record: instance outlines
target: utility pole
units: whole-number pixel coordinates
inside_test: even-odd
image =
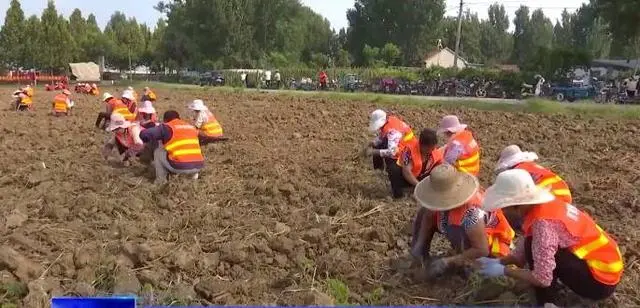
[[[457,69],[458,67],[459,48],[460,44],[461,34],[462,20],[463,0],[460,0],[459,9],[458,19],[458,23],[456,39],[455,53],[454,60],[454,68]]]

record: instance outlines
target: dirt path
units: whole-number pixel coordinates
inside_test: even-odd
[[[381,304],[492,303],[527,303],[526,294],[507,283],[481,283],[476,279],[451,278],[429,285],[417,285],[394,268],[395,260],[407,254],[410,222],[416,207],[410,200],[390,202],[384,176],[371,170],[368,162],[356,155],[367,138],[366,123],[373,104],[310,98],[286,98],[252,93],[236,94],[159,90],[157,108],[161,113],[172,107],[184,113],[186,102],[200,94],[210,105],[232,141],[206,148],[207,165],[199,181],[177,178],[163,191],[151,185],[151,173],[139,164],[128,169],[112,167],[104,162],[99,153],[106,134],[93,128],[95,116],[102,106],[95,97],[76,97],[77,113],[69,118],[53,118],[45,114],[53,94],[40,91],[36,93],[36,114],[1,113],[0,207],[0,284],[6,294],[0,302],[24,302],[25,307],[34,307],[54,294],[100,294],[129,291],[141,294],[145,303],[285,304],[326,303],[327,298],[310,287],[331,295],[340,302]],[[457,109],[442,110],[396,105],[387,109],[404,117],[417,131],[424,126],[434,126],[442,115],[453,112],[472,127],[482,147],[482,181],[486,186],[493,177],[493,166],[501,148],[515,142],[540,154],[543,163],[563,175],[571,184],[577,205],[594,215],[600,224],[619,239],[626,262],[626,275],[615,296],[601,306],[640,306],[639,254],[640,240],[638,236],[640,164],[638,138],[640,121],[611,122],[563,115],[537,115]],[[7,106],[10,89],[1,91],[2,107]]]

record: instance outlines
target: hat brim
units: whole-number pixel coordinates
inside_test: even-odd
[[[503,159],[499,159],[495,168],[495,172],[500,172],[511,168],[516,165],[525,162],[532,162],[538,160],[537,154],[533,152],[520,152]]]
[[[138,108],[138,112],[150,114],[152,113],[156,113],[156,111],[154,107],[151,107],[147,108]]]
[[[420,206],[433,211],[444,211],[454,209],[463,205],[473,197],[479,188],[479,183],[476,177],[470,174],[461,171],[458,176],[460,177],[458,183],[451,189],[445,192],[439,191],[433,188],[430,181],[430,176],[424,179],[417,184],[414,190],[414,196]]]
[[[482,209],[488,211],[492,211],[518,205],[528,205],[543,204],[552,201],[556,198],[550,191],[550,188],[539,188],[534,192],[530,194],[515,196],[508,196],[496,191],[494,186],[490,186],[485,192],[485,193],[482,205]]]
[[[370,121],[369,129],[371,132],[375,132],[382,128],[385,124],[386,122],[386,118],[382,118],[374,121]]]
[[[191,110],[198,111],[203,111],[207,110],[207,107],[205,106],[189,106],[190,111]]]
[[[461,124],[459,125],[454,127],[446,128],[439,128],[436,132],[441,134],[446,132],[455,133],[459,132],[467,128],[469,126],[466,124]]]
[[[131,123],[129,122],[125,122],[124,124],[120,125],[114,125],[113,122],[110,122],[109,126],[107,128],[108,131],[112,131],[117,129],[120,128],[127,128],[131,126]]]

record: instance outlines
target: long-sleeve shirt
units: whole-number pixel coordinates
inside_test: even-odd
[[[460,158],[460,156],[464,154],[464,145],[463,145],[456,141],[452,142],[450,142],[446,147],[444,155],[444,161],[450,165],[454,165],[456,161]]]
[[[195,116],[194,126],[197,128],[201,128],[202,126],[203,125],[207,123],[209,119],[207,112],[203,111],[199,111],[196,117]]]
[[[532,239],[531,249],[533,256],[533,268],[532,275],[544,286],[550,286],[553,279],[553,272],[556,266],[555,255],[560,248],[567,248],[577,244],[579,239],[571,235],[560,221],[544,220],[538,220],[531,225]],[[526,263],[524,238],[519,241],[513,255],[522,263]]]
[[[173,133],[171,129],[168,125],[164,124],[157,125],[159,126],[146,129],[141,132],[140,135],[141,140],[145,143],[159,141],[165,144],[172,138]],[[186,162],[182,163],[174,162],[168,158],[169,163],[174,169],[185,170],[196,169],[200,169],[204,166],[204,162]]]
[[[390,130],[390,132],[385,136],[378,135],[373,141],[374,146],[377,147],[383,146],[383,142],[386,141],[387,143],[387,149],[380,149],[380,157],[393,157],[396,153],[398,149],[399,144],[404,134],[396,130]]]

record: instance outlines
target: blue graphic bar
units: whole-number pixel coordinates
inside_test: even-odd
[[[136,301],[135,297],[56,297],[51,299],[51,308],[136,308]]]

